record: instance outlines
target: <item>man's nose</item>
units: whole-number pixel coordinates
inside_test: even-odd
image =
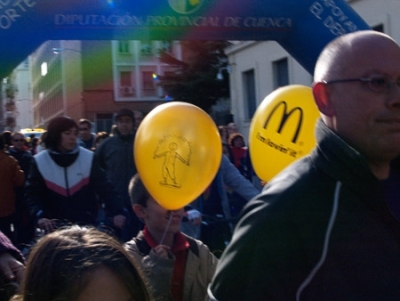
[[[391,107],[400,108],[400,82],[399,80],[395,80],[397,81],[392,82],[389,93],[387,99],[387,105]]]

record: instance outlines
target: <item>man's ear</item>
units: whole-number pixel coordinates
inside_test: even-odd
[[[132,206],[133,210],[139,219],[144,220],[147,215],[144,207],[138,204],[136,204]]]
[[[328,85],[321,82],[318,82],[313,84],[312,90],[315,101],[318,108],[320,112],[324,115],[331,117],[336,115],[330,96]]]

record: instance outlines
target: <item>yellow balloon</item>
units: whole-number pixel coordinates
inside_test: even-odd
[[[290,85],[275,90],[264,99],[257,109],[251,123],[249,134],[249,146],[250,156],[254,170],[260,179],[267,182],[292,162],[311,152],[316,143],[314,132],[315,125],[320,115],[314,101],[311,88],[306,86],[298,85]]]
[[[215,176],[220,165],[222,154],[222,145],[217,127],[209,115],[199,108],[191,104],[182,102],[172,102],[155,107],[142,121],[137,132],[134,145],[134,156],[138,172],[145,186],[154,199],[164,208],[170,210],[180,209],[197,198],[208,186]]]

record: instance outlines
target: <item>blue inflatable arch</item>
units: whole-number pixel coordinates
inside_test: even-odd
[[[332,39],[345,33],[370,28],[344,0],[281,0],[277,1],[267,0],[143,0],[139,1],[127,0],[0,0],[0,78],[5,76],[42,43],[47,40],[122,40],[126,39],[137,40],[260,40],[275,40],[287,50],[308,72],[312,73],[316,59],[322,48]]]

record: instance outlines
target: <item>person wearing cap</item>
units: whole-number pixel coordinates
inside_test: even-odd
[[[124,202],[127,219],[125,226],[119,236],[121,240],[125,241],[129,240],[138,233],[142,225],[138,218],[135,215],[130,204],[130,198],[128,192],[128,188],[130,180],[137,171],[133,154],[133,147],[135,134],[134,127],[135,120],[133,111],[124,107],[118,111],[115,116],[116,124],[115,134],[105,140],[95,151],[95,155],[99,160],[101,166],[106,172],[108,178],[112,183]]]

